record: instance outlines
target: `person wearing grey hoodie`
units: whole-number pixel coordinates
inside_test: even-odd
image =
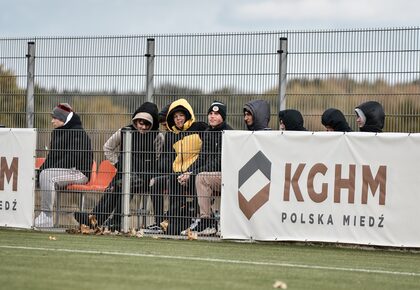
[[[272,130],[268,126],[270,119],[270,105],[267,101],[263,100],[254,100],[245,104],[243,108],[244,117],[244,121],[246,126],[248,130],[252,131],[267,130]]]

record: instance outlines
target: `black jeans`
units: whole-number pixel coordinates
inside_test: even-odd
[[[177,178],[179,174],[175,174],[170,176],[169,177],[169,186],[168,190],[169,196],[169,208],[167,218],[169,222],[168,231],[169,234],[178,235],[181,233],[180,232],[186,229],[191,225],[192,219],[197,217],[198,210],[198,206],[195,188],[195,176],[191,175],[187,185],[182,185],[179,183]]]
[[[154,178],[154,184],[150,188],[151,197],[151,201],[153,206],[153,210],[155,219],[155,223],[158,225],[164,220],[168,217],[167,216],[164,212],[164,198],[165,194],[168,194],[169,183],[170,177],[169,175],[162,175],[164,176],[159,176]]]
[[[102,226],[109,217],[113,214],[112,224],[117,226],[117,227],[121,225],[122,213],[122,179],[120,174],[117,174],[100,199],[91,212],[97,217],[98,226]],[[130,182],[130,193],[142,193],[146,192],[148,188],[148,184],[149,180],[140,175],[136,175],[132,174]],[[133,196],[134,195],[130,194],[130,201]]]

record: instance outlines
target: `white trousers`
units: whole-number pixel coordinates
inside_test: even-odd
[[[88,178],[80,171],[75,169],[49,168],[41,171],[39,178],[41,198],[41,210],[48,214],[52,212],[55,197],[57,188],[62,188],[70,184],[84,184],[88,182]]]

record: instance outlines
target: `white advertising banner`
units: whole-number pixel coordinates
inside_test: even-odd
[[[18,129],[0,128],[0,226],[24,228],[28,228],[32,227],[34,208],[34,160],[36,145],[36,134],[35,129]]]
[[[420,228],[419,224],[420,202],[420,134],[383,133],[379,134],[354,132],[345,134],[337,132],[245,131],[226,131],[223,135],[222,166],[222,181],[221,230],[223,239],[249,239],[267,241],[285,240],[292,241],[315,241],[405,247],[420,247]]]

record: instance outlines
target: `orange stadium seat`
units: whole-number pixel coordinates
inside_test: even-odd
[[[45,161],[46,158],[42,157],[37,157],[35,160],[35,169],[39,169]]]
[[[80,209],[83,210],[84,206],[84,196],[83,192],[103,192],[109,185],[116,174],[117,170],[114,165],[113,165],[107,160],[103,160],[100,164],[97,171],[95,171],[95,177],[90,179],[89,183],[83,184],[72,184],[67,186],[67,190],[78,191],[82,193]],[[95,164],[96,167],[96,161]]]

